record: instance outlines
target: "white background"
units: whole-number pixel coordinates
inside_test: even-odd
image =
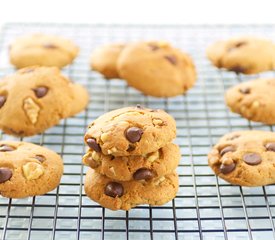
[[[0,0],[0,25],[6,22],[58,22],[81,23],[132,23],[147,24],[145,23],[158,24],[222,24],[243,23],[241,24],[254,23],[260,24],[269,23],[275,23],[275,0],[226,0],[169,0],[138,0],[134,1],[128,0],[67,0]]]

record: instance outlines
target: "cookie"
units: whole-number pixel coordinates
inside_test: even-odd
[[[69,64],[74,60],[77,55],[79,50],[77,46],[71,41],[58,36],[41,34],[34,34],[17,38],[10,46],[10,62],[17,68],[22,68],[30,66],[38,65],[43,66],[53,66],[61,68]]]
[[[33,144],[25,142],[7,141],[0,141],[0,194],[5,197],[12,198],[23,198],[31,196],[42,195],[53,190],[59,185],[63,172],[63,162],[60,156],[54,152],[46,148]]]
[[[238,131],[240,132],[235,132],[224,135],[218,142],[211,151],[208,156],[209,165],[218,176],[235,185],[248,186],[262,186],[275,183],[275,133],[262,131]]]
[[[143,155],[154,152],[163,147],[170,142],[176,137],[176,123],[172,116],[161,110],[154,110],[142,107],[138,105],[137,107],[128,107],[115,110],[104,114],[90,124],[87,132],[85,135],[85,141],[90,148],[97,152],[101,152],[106,155],[120,156],[139,155]]]
[[[265,71],[273,70],[275,67],[275,47],[274,43],[266,39],[259,38],[255,37],[250,37],[239,37],[223,41],[219,41],[208,47],[207,52],[207,56],[212,63],[214,65],[219,68],[224,68],[230,71],[233,71],[237,73],[253,74]]]
[[[160,178],[155,178],[150,180],[130,181],[123,182],[115,181],[103,175],[98,174],[91,169],[90,168],[87,172],[84,186],[86,195],[94,201],[99,203],[102,206],[108,208],[112,210],[129,210],[134,207],[141,204],[148,204],[153,206],[162,205],[168,202],[174,198],[178,190],[178,176],[175,172],[164,176]]]
[[[119,78],[119,75],[117,71],[117,61],[118,57],[122,50],[125,46],[125,44],[111,44],[107,45],[101,46],[95,49],[91,56],[90,63],[91,69],[92,69],[99,72],[105,76],[105,78],[109,79],[114,78]]]
[[[192,59],[186,54],[165,42],[140,42],[127,45],[123,50],[119,56],[117,66],[119,76],[127,81],[129,85],[139,90],[147,95],[158,97],[170,97],[182,94],[184,93],[194,85],[196,78],[196,71]]]
[[[94,169],[99,173],[105,175],[110,178],[115,180],[122,181],[139,180],[143,179],[147,180],[153,178],[158,178],[170,173],[175,170],[179,162],[181,156],[179,147],[172,143],[168,143],[167,145],[155,152],[144,155],[139,155],[124,157],[115,157],[111,155],[104,155],[95,151],[90,149],[83,157],[83,163],[89,166]]]
[[[88,102],[88,93],[83,87],[70,81],[62,75],[58,68],[52,67],[30,67],[19,70],[14,74],[0,80],[0,128],[6,133],[19,136],[28,136],[43,132],[46,129],[59,123],[60,119],[69,117],[83,110]]]
[[[237,85],[226,91],[225,98],[226,103],[233,112],[237,113],[246,118],[253,121],[260,122],[268,124],[275,124],[275,111],[274,107],[275,95],[274,96],[275,88],[275,78],[268,79],[258,79],[250,81],[245,82]]]

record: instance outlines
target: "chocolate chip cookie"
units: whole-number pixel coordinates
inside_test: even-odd
[[[122,50],[125,46],[125,44],[121,44],[115,43],[117,44],[112,44],[101,46],[95,49],[91,56],[90,64],[92,69],[99,72],[105,76],[105,78],[109,79],[114,78],[118,78],[119,76],[118,72],[117,71],[117,60]]]
[[[237,113],[246,118],[253,121],[260,122],[268,124],[275,124],[275,111],[274,107],[275,95],[275,78],[268,79],[258,79],[250,81],[245,82],[237,85],[231,88],[226,92],[225,97],[226,103],[233,112]]]
[[[85,192],[88,197],[97,202],[104,207],[108,208],[112,210],[129,210],[137,205],[143,204],[147,204],[155,206],[164,204],[168,202],[173,199],[176,195],[178,188],[178,176],[175,172],[164,176],[160,178],[156,178],[149,180],[130,181],[122,182],[118,181],[114,181],[103,175],[98,174],[98,173],[91,169],[89,169],[86,175],[85,184]]]
[[[5,197],[12,198],[23,198],[38,195],[42,195],[54,189],[59,185],[63,172],[63,162],[60,156],[54,152],[46,148],[33,144],[25,142],[7,141],[0,141],[0,194]]]
[[[85,135],[85,141],[90,148],[97,152],[101,152],[106,155],[120,156],[139,155],[143,155],[154,152],[163,147],[170,142],[176,137],[176,123],[172,116],[161,110],[154,110],[138,106],[136,107],[128,107],[112,111],[104,114],[90,124],[87,132]]]
[[[125,47],[119,56],[117,66],[119,76],[127,81],[129,85],[139,90],[145,94],[157,97],[170,97],[182,94],[184,93],[194,85],[196,78],[196,71],[192,59],[186,54],[170,45],[168,42],[153,41],[151,42],[141,42],[129,44]]]
[[[252,74],[275,69],[275,47],[274,43],[266,39],[259,38],[255,37],[239,37],[223,41],[219,41],[210,46],[207,50],[207,55],[209,59],[216,67],[220,68],[224,68],[230,71],[233,71],[237,73]]]
[[[75,114],[83,110],[88,102],[88,93],[83,87],[70,81],[62,75],[58,68],[52,67],[29,67],[20,70],[13,74],[0,80],[0,128],[6,133],[19,136],[28,136],[43,132],[44,130],[57,124],[62,118],[66,118]]]
[[[218,176],[235,185],[248,186],[262,186],[275,183],[275,133],[262,131],[240,131],[227,134],[223,136],[209,153],[208,158],[209,165]]]
[[[74,60],[77,55],[79,50],[77,46],[71,41],[58,36],[49,35],[41,34],[32,34],[34,35],[23,36],[18,38],[11,44],[10,49],[10,62],[17,68],[22,68],[30,66],[38,65],[43,66],[53,66],[61,68],[69,64]]]
[[[172,143],[168,143],[167,145],[160,149],[155,152],[144,155],[137,155],[125,157],[115,157],[111,155],[104,155],[91,149],[84,155],[83,159],[83,163],[89,166],[97,171],[97,172],[115,180],[121,181],[140,180],[148,180],[154,178],[158,178],[170,173],[174,171],[179,163],[180,157],[180,150],[178,146]]]

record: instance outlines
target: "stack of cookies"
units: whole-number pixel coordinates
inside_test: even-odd
[[[140,204],[161,205],[166,203],[175,197],[178,189],[178,176],[175,171],[180,159],[180,151],[178,146],[171,142],[176,136],[176,124],[173,118],[168,114],[161,110],[155,110],[144,108],[138,106],[119,109],[106,113],[91,123],[85,137],[85,141],[89,147],[88,152],[84,155],[83,160],[84,164],[91,167],[87,173],[85,183],[85,191],[88,197],[105,207],[114,210],[128,210]]]

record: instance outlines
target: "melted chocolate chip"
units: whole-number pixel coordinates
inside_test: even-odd
[[[139,128],[135,127],[132,127],[127,129],[125,134],[128,141],[132,143],[134,143],[140,141],[141,137],[143,133],[143,130]]]
[[[1,95],[0,98],[0,108],[5,104],[6,100],[6,96]]]
[[[3,183],[9,180],[12,176],[12,171],[8,168],[0,168],[0,183]]]
[[[129,144],[127,151],[127,152],[131,152],[135,150],[136,146],[135,148],[135,145]]]
[[[0,152],[14,151],[16,149],[12,146],[6,145],[1,145],[0,148]]]
[[[41,163],[45,161],[47,159],[42,155],[35,155],[35,157],[34,158],[41,162]]]
[[[160,47],[154,44],[150,44],[148,45],[152,51],[155,51],[159,49]]]
[[[230,152],[234,152],[235,150],[236,149],[232,146],[228,146],[226,147],[221,150],[220,151],[220,155],[222,156],[227,153]]]
[[[98,152],[102,151],[101,150],[100,146],[99,146],[94,138],[90,138],[86,139],[86,141],[87,145],[95,151]]]
[[[49,49],[54,49],[59,48],[55,45],[50,43],[46,44],[44,44],[43,47]]]
[[[249,94],[251,92],[250,88],[246,87],[242,87],[244,88],[240,88],[239,91],[243,94]]]
[[[34,89],[33,90],[37,98],[42,98],[43,97],[47,94],[48,90],[48,88],[46,87],[38,87]]]
[[[230,163],[232,164],[226,165],[222,164],[220,167],[220,172],[224,174],[227,174],[231,172],[235,169],[236,165],[235,163]]]
[[[105,187],[104,193],[109,196],[114,198],[118,196],[119,197],[121,197],[123,194],[124,190],[122,184],[115,182],[109,182]]]
[[[168,55],[163,57],[171,63],[171,64],[176,65],[177,63],[177,58],[175,56],[171,55]]]
[[[154,177],[154,173],[150,170],[145,168],[140,168],[142,169],[138,169],[133,175],[133,178],[136,180],[149,180],[153,178]]]
[[[267,151],[271,151],[275,152],[275,142],[270,142],[272,143],[267,143],[265,146],[265,147]]]
[[[242,73],[246,71],[245,70],[243,67],[239,66],[235,66],[231,68],[228,70],[233,71],[238,74],[238,73]]]
[[[238,42],[233,46],[228,49],[228,52],[230,52],[245,45],[248,43],[243,41],[242,42]]]
[[[243,158],[244,162],[250,165],[256,165],[260,164],[262,160],[260,155],[256,153],[248,153],[244,155]]]

